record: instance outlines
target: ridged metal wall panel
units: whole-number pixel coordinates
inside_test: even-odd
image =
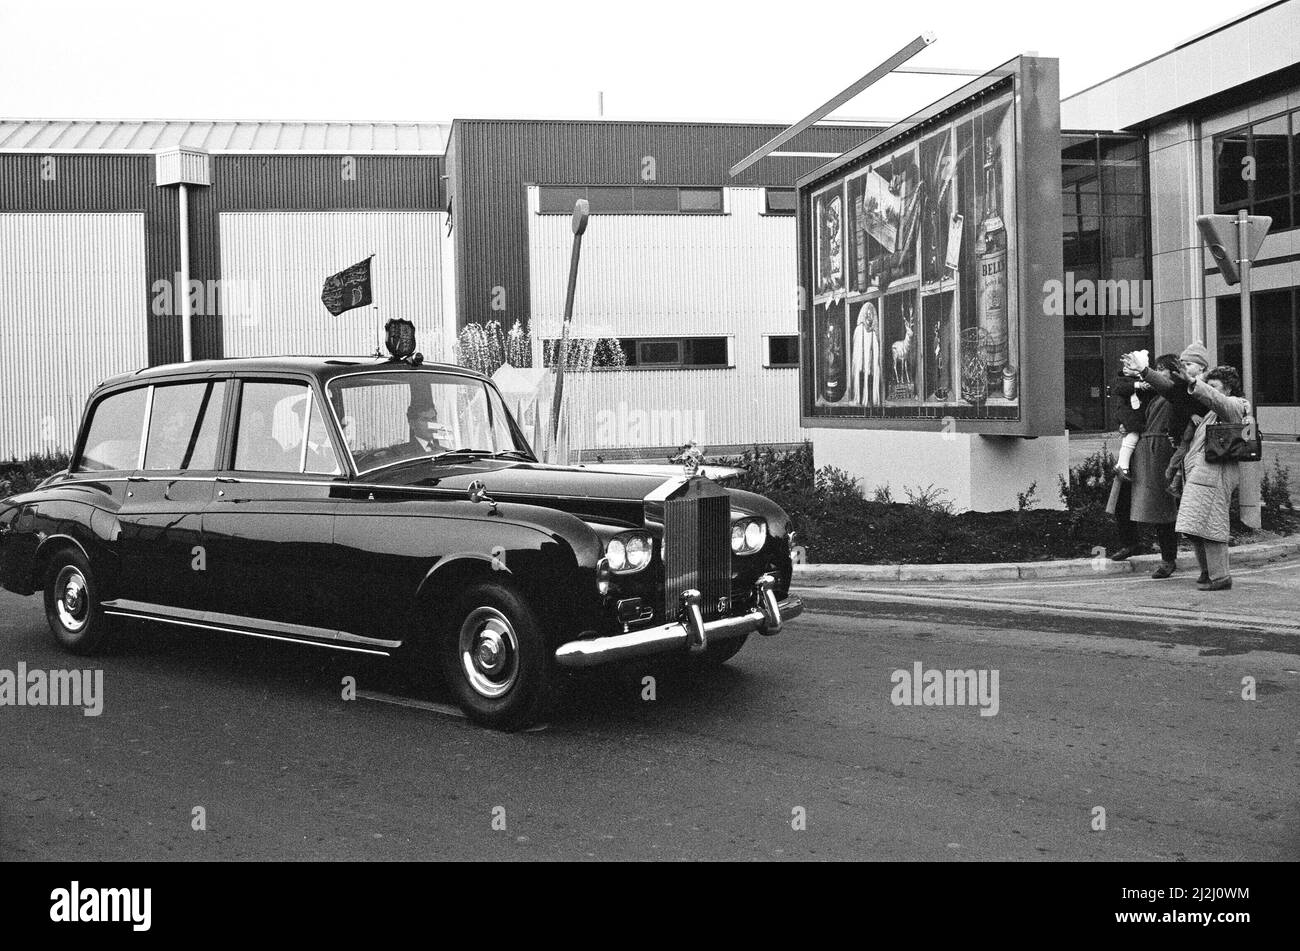
[[[763,214],[763,189],[738,188],[726,190],[727,214],[689,215],[593,215],[584,234],[574,313],[575,322],[611,328],[616,336],[691,335],[740,332],[745,340],[756,340],[761,333],[797,333],[795,217]],[[573,238],[569,216],[531,214],[528,240],[532,320],[540,329],[562,317]]]
[[[592,215],[584,238],[572,333],[576,336],[729,336],[733,369],[629,370],[623,373],[585,373],[574,386],[587,389],[574,420],[573,444],[585,449],[623,449],[678,445],[693,437],[708,446],[799,441],[797,370],[766,367],[766,334],[798,334],[795,288],[795,221],[793,216],[764,216],[762,188],[727,189],[725,215]],[[530,218],[529,250],[534,334],[555,335],[563,309],[572,236],[568,216],[532,214]]]
[[[357,155],[219,155],[212,158],[212,187],[195,191],[194,212],[199,215],[214,211],[263,210],[414,209],[435,211],[443,210],[442,187],[443,162],[440,156]]]
[[[383,320],[394,317],[410,318],[417,327],[419,349],[431,360],[449,356],[450,318],[444,311],[441,273],[447,216],[434,211],[360,212],[227,212],[220,215],[223,351],[226,356],[290,354],[353,355],[374,352]],[[373,295],[378,308],[361,308],[333,317],[319,299],[325,277],[372,255]]]
[[[85,214],[0,212],[0,335],[0,457],[71,448],[84,402],[95,385],[105,378],[142,367],[148,360],[148,339],[142,297],[146,281],[146,238],[144,213],[93,213]]]
[[[458,316],[460,323],[498,319],[505,324],[529,317],[528,184],[651,184],[643,175],[648,157],[654,159],[654,184],[729,186],[792,186],[797,178],[827,162],[825,158],[775,156],[758,162],[733,181],[727,174],[730,166],[782,130],[781,126],[708,123],[652,123],[643,122],[458,120],[452,125],[451,148],[457,153],[449,169],[455,200]],[[871,138],[872,127],[816,126],[798,136],[781,151],[841,153]],[[496,309],[502,299],[498,287],[505,292],[505,310]]]
[[[148,322],[149,336],[148,363],[155,364],[179,359],[181,348],[180,324],[171,318],[152,315],[150,307],[152,281],[172,275],[180,264],[177,238],[178,209],[176,188],[158,188],[154,183],[154,158],[149,155],[53,155],[0,153],[0,212],[145,212],[146,273],[138,283],[135,316]]]
[[[799,427],[798,398],[798,371],[794,368],[756,368],[750,369],[652,370],[598,371],[565,375],[565,394],[571,408],[571,446],[580,450],[639,450],[678,447],[693,439],[708,451],[717,447],[799,442],[806,437]]]

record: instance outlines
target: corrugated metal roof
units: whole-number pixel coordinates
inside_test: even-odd
[[[90,152],[113,153],[154,152],[180,146],[202,149],[214,153],[273,153],[282,152],[356,154],[444,154],[451,123],[423,122],[127,120],[29,119],[0,119],[0,152]]]

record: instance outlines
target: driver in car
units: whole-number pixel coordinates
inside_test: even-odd
[[[435,406],[430,403],[412,403],[407,410],[407,418],[411,434],[410,441],[397,449],[403,456],[412,457],[437,454],[454,448],[450,431],[438,421],[438,414]]]

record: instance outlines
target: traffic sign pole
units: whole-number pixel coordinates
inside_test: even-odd
[[[1252,265],[1249,236],[1249,217],[1245,209],[1240,209],[1236,218],[1238,267],[1241,278],[1240,299],[1242,354],[1242,379],[1244,394],[1258,427],[1258,410],[1255,402],[1253,320],[1250,285]],[[1256,463],[1244,463],[1240,465],[1239,508],[1243,524],[1258,531],[1262,526],[1262,516],[1260,478],[1260,465]]]
[[[1201,215],[1197,217],[1197,225],[1211,255],[1218,264],[1221,276],[1229,286],[1240,283],[1240,296],[1242,359],[1240,369],[1243,391],[1258,429],[1258,409],[1255,403],[1253,326],[1250,287],[1250,273],[1253,259],[1259,254],[1272,223],[1270,216],[1251,216],[1242,208],[1235,217],[1224,215]],[[1261,528],[1260,483],[1260,469],[1257,463],[1242,463],[1239,502],[1242,522],[1250,528]]]

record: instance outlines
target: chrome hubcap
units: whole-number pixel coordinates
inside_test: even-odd
[[[69,564],[61,570],[56,581],[56,607],[60,622],[64,628],[73,633],[79,632],[86,625],[89,615],[89,600],[86,581],[79,569]]]
[[[493,608],[483,607],[475,610],[467,617],[460,631],[459,648],[463,672],[474,691],[486,698],[500,698],[513,687],[518,673],[518,640],[512,625],[502,613]]]

